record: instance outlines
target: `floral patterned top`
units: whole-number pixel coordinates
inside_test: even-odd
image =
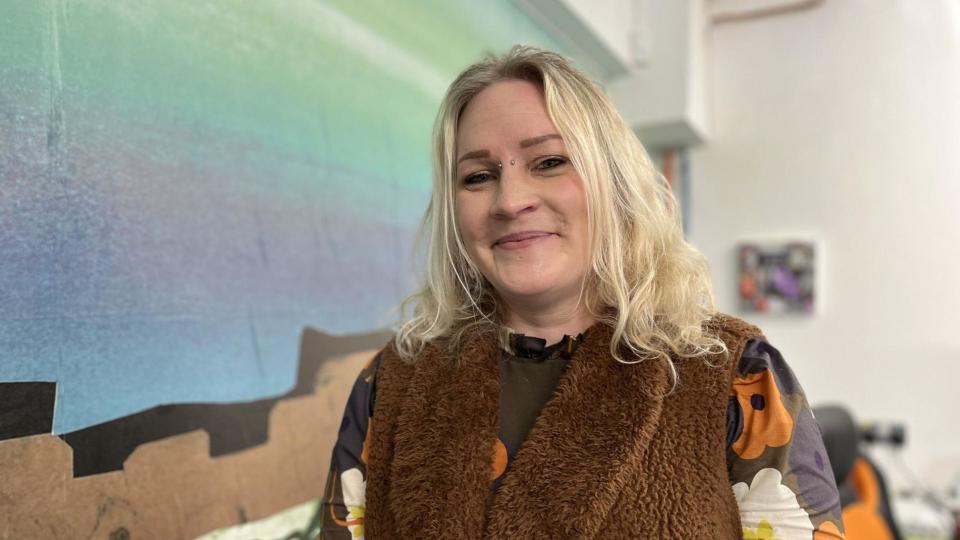
[[[729,397],[727,416],[727,461],[730,484],[739,507],[744,540],[827,540],[844,538],[839,497],[821,435],[801,387],[777,349],[761,337],[749,340],[739,361]],[[510,463],[554,389],[581,337],[566,336],[561,342],[545,348],[541,339],[512,335],[513,352],[505,351],[501,363],[500,427],[494,462],[495,476],[490,489],[495,491],[509,471]],[[321,530],[318,540],[363,539],[364,529],[367,441],[376,395],[376,374],[380,358],[378,354],[363,368],[350,393],[332,458],[330,471],[321,504]]]

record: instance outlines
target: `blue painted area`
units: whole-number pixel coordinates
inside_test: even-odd
[[[309,326],[333,333],[366,333],[390,325],[392,309],[413,286],[411,251],[414,232],[430,194],[429,136],[439,97],[458,69],[488,50],[502,50],[514,41],[554,44],[509,1],[496,1],[478,17],[469,2],[416,2],[387,17],[357,10],[355,4],[306,1],[283,3],[190,3],[39,0],[5,5],[0,33],[0,381],[58,381],[54,432],[65,433],[166,403],[252,400],[282,394],[294,384],[301,330]]]

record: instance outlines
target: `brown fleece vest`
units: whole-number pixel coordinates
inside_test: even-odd
[[[668,370],[662,361],[647,361],[634,365],[619,364],[609,355],[611,328],[596,324],[574,354],[566,373],[515,457],[496,495],[490,492],[494,442],[498,434],[500,350],[494,335],[473,336],[464,343],[459,366],[440,347],[428,347],[412,366],[401,362],[391,345],[384,350],[377,376],[377,395],[369,451],[365,528],[367,537],[375,540],[435,538],[452,539],[682,538],[741,539],[738,508],[728,480],[726,464],[726,416],[733,371],[748,338],[761,335],[758,329],[735,318],[719,315],[707,324],[728,345],[730,355],[676,361],[681,383],[675,392],[664,397],[670,386]]]

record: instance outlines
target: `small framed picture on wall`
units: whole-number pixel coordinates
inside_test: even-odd
[[[779,241],[775,242],[743,242],[738,245],[738,287],[741,311],[748,313],[794,314],[814,314],[816,297],[815,284],[815,263],[816,251],[815,244],[810,241]]]

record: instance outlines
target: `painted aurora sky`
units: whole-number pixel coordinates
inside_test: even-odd
[[[0,27],[0,381],[58,381],[54,432],[65,433],[163,403],[257,399],[282,393],[294,383],[300,333],[305,325],[333,333],[365,332],[390,325],[390,310],[412,286],[411,240],[429,194],[429,132],[440,95],[458,70],[488,50],[499,51],[518,41],[561,49],[508,0],[484,2],[482,12],[470,0],[354,1],[292,0],[278,3],[213,0],[202,2],[44,0],[8,3]]]

